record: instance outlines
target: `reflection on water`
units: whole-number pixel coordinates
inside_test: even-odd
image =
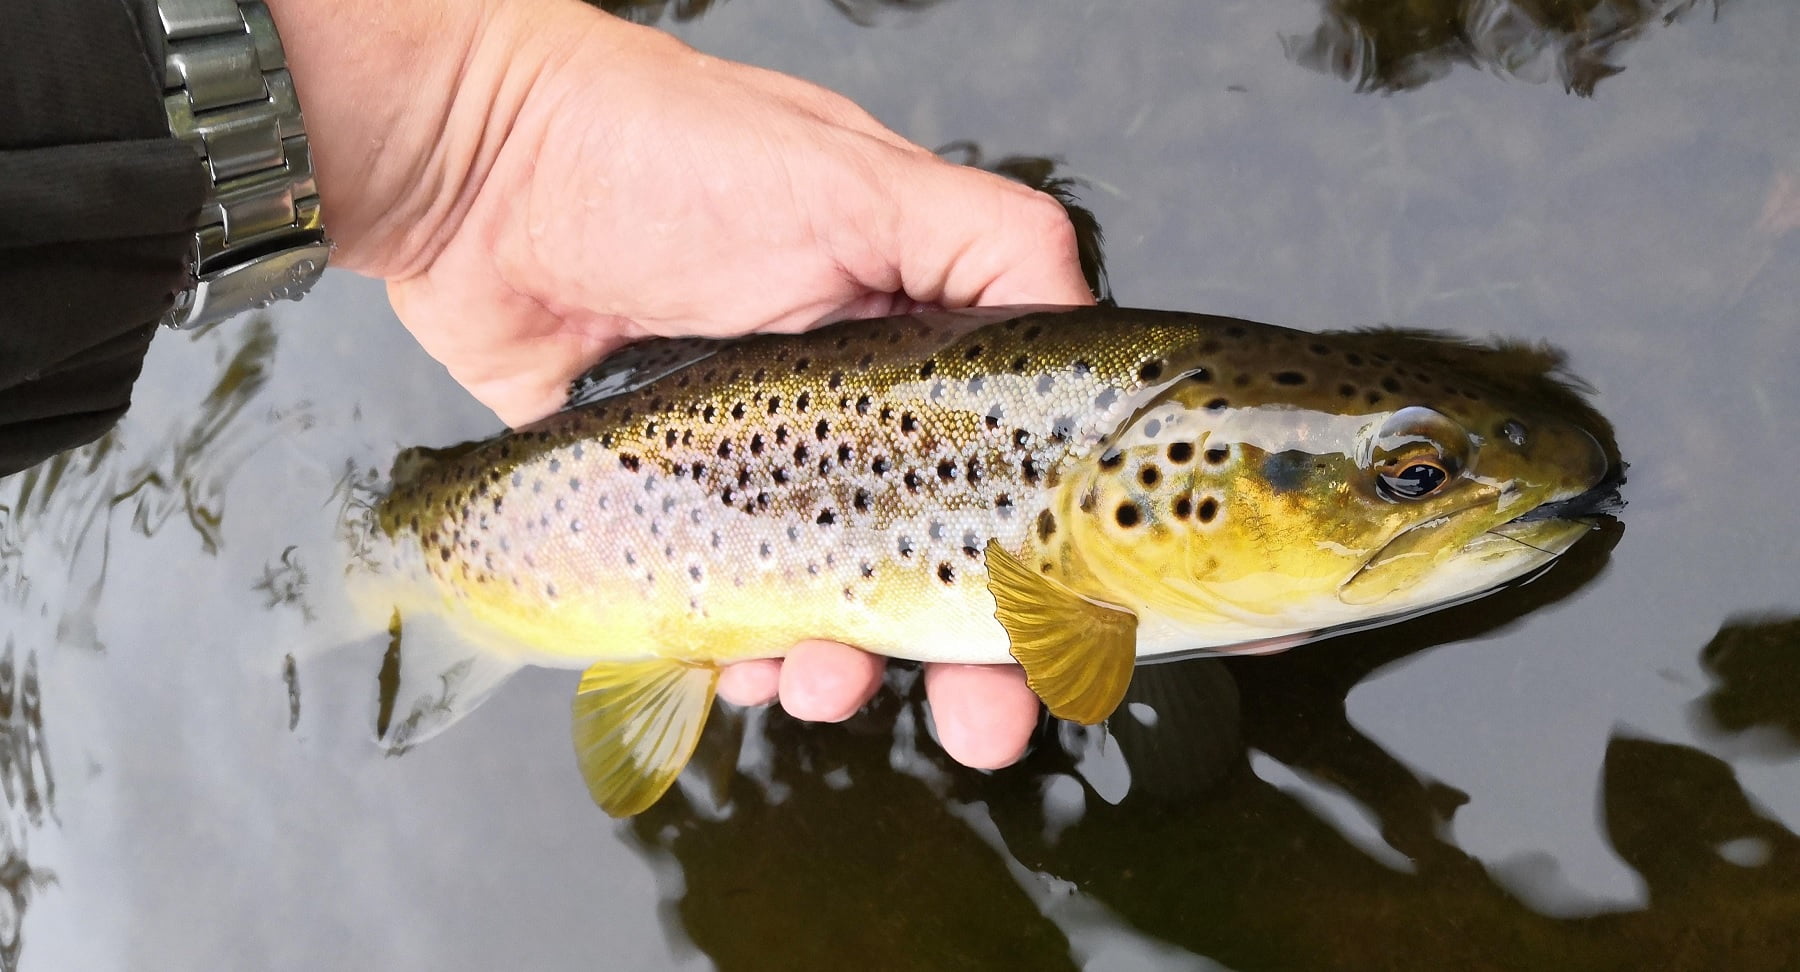
[[[882,953],[887,968],[1079,967],[1175,947],[1240,968],[1613,968],[1621,956],[1667,956],[1669,968],[1707,968],[1727,954],[1737,969],[1791,969],[1800,954],[1791,919],[1800,912],[1800,839],[1752,805],[1727,763],[1690,747],[1615,733],[1606,749],[1598,827],[1649,888],[1644,911],[1557,918],[1536,910],[1516,892],[1536,879],[1554,880],[1554,861],[1510,862],[1502,875],[1455,844],[1455,815],[1468,797],[1407,767],[1347,721],[1344,697],[1372,672],[1448,640],[1473,637],[1574,592],[1602,571],[1618,531],[1576,549],[1544,577],[1461,609],[1269,658],[1191,661],[1141,668],[1126,704],[1105,730],[1044,729],[1023,764],[988,775],[954,766],[918,735],[925,708],[911,672],[890,675],[891,690],[843,727],[802,725],[777,713],[722,713],[737,730],[702,742],[711,782],[694,779],[629,825],[647,854],[672,856],[681,869],[667,887],[669,918],[723,969],[767,967],[770,942],[797,968],[825,967],[844,954]],[[1743,629],[1756,644],[1791,646],[1791,621]],[[845,887],[876,887],[878,894],[844,895]]]
[[[1417,0],[1326,0],[1322,22],[1310,35],[1285,35],[1282,45],[1291,61],[1353,83],[1359,91],[1393,91],[1414,88],[1446,75],[1459,64],[1538,84],[1554,76],[1571,92],[1590,97],[1599,81],[1625,70],[1615,59],[1621,48],[1656,25],[1672,23],[1690,12],[1700,0]]]
[[[1800,659],[1800,617],[1735,619],[1726,623],[1700,654],[1702,667],[1719,682],[1698,704],[1702,723],[1717,734],[1746,738],[1782,756],[1800,755]]]
[[[29,862],[29,834],[55,818],[56,789],[46,746],[38,670],[39,650],[105,652],[93,619],[106,589],[109,553],[119,530],[150,539],[172,521],[186,525],[198,541],[196,553],[212,557],[220,552],[226,492],[233,477],[258,450],[283,429],[306,426],[305,407],[268,414],[266,423],[246,421],[246,411],[264,389],[275,344],[273,328],[265,318],[248,320],[219,351],[216,379],[206,397],[188,412],[161,424],[161,435],[148,435],[144,424],[134,426],[138,439],[117,428],[89,445],[57,456],[0,482],[0,600],[14,624],[0,653],[0,783],[7,805],[0,836],[0,968],[15,969],[22,953],[23,918],[32,898],[57,881],[54,872]],[[277,598],[293,583],[273,573],[260,588]],[[190,340],[207,340],[201,329]]]

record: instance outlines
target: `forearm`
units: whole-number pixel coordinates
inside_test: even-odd
[[[0,33],[0,476],[97,436],[123,413],[149,336],[149,324],[167,308],[181,280],[204,185],[203,169],[192,150],[168,136],[161,98],[161,61],[144,29],[117,0],[60,0],[55,4],[0,0],[7,31]]]

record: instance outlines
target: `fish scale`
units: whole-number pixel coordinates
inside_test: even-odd
[[[779,654],[798,641],[822,636],[902,659],[988,663],[1018,661],[1056,714],[1089,722],[1111,711],[1136,656],[1262,642],[1426,607],[1558,553],[1579,532],[1540,536],[1531,557],[1477,538],[1536,504],[1572,497],[1596,483],[1607,465],[1595,440],[1555,410],[1590,418],[1575,394],[1549,377],[1551,359],[1391,333],[1319,335],[1205,315],[1086,309],[929,314],[842,324],[803,335],[655,343],[618,354],[577,383],[569,409],[495,440],[403,457],[379,521],[403,558],[423,563],[428,601],[526,660],[592,665],[577,697],[578,750],[612,761],[584,767],[603,807],[626,813],[668,780],[616,760],[646,724],[699,725],[712,682],[688,670]],[[1439,494],[1400,501],[1383,492],[1383,475],[1416,475],[1421,462],[1445,474]],[[657,698],[655,719],[606,715],[621,699]],[[1502,442],[1507,421],[1532,426],[1531,450]],[[1455,522],[1438,549],[1415,527]],[[1462,559],[1470,568],[1447,572],[1438,561]]]

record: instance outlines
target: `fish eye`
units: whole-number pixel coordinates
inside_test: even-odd
[[[1395,472],[1383,472],[1377,475],[1377,491],[1386,499],[1393,501],[1406,501],[1423,499],[1440,490],[1450,481],[1451,475],[1438,457],[1417,457],[1407,461]]]

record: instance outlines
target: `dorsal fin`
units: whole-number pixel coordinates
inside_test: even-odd
[[[615,352],[572,381],[563,410],[579,408],[610,397],[640,388],[656,380],[711,357],[731,341],[693,338],[652,340],[627,346]]]

